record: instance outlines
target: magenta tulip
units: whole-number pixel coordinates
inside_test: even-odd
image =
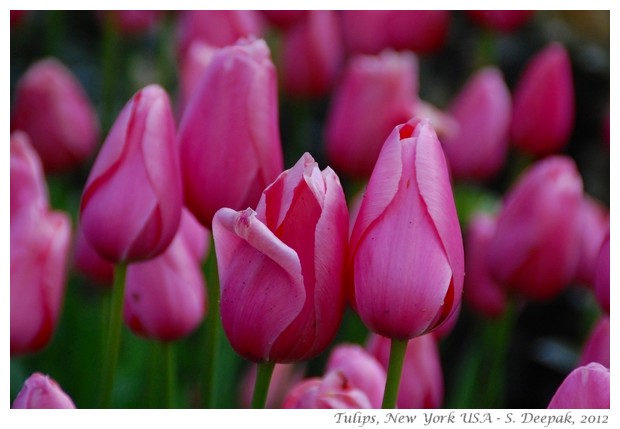
[[[12,404],[12,408],[17,409],[72,409],[76,408],[72,400],[53,379],[40,373],[33,373],[24,383],[24,385]]]
[[[441,407],[444,393],[444,384],[438,345],[433,335],[424,335],[408,341],[402,372],[402,378],[397,402],[398,408],[408,409],[435,408]],[[376,335],[371,336],[367,349],[387,370],[390,352],[390,339]]]
[[[550,299],[562,291],[573,278],[579,255],[580,234],[579,229],[581,204],[583,196],[581,178],[572,159],[562,156],[553,156],[537,162],[524,173],[506,196],[498,216],[496,233],[489,244],[487,260],[492,273],[496,280],[509,290],[517,293],[528,299],[540,301]]]
[[[287,32],[283,40],[282,55],[283,85],[288,94],[298,96],[321,96],[326,94],[330,89],[340,69],[344,55],[340,31],[339,18],[336,11],[322,10],[309,11],[306,17]]]
[[[148,32],[154,29],[162,18],[163,14],[161,10],[110,10],[104,12],[112,27],[121,34],[129,36],[143,34]]]
[[[10,211],[11,221],[15,217],[19,217],[22,213],[31,211],[40,212],[46,211],[49,205],[47,189],[42,165],[38,154],[31,145],[30,140],[24,132],[16,131],[11,134],[10,149]]]
[[[261,10],[262,15],[266,18],[268,22],[272,25],[282,29],[287,29],[293,26],[306,15],[310,11],[304,10]]]
[[[463,245],[445,159],[439,142],[428,120],[412,120],[396,127],[386,140],[370,180],[351,236],[349,265],[351,301],[364,323],[374,332],[393,339],[404,340],[425,334],[440,326],[456,309],[461,298],[464,272]]]
[[[564,47],[558,43],[553,43],[537,54],[527,65],[515,88],[511,132],[512,141],[515,146],[526,152],[536,156],[543,156],[561,151],[568,142],[573,128],[575,104],[573,82],[570,59]]]
[[[83,275],[103,286],[112,286],[114,274],[114,264],[111,262],[101,257],[85,238],[80,225],[78,224],[75,236],[74,253],[74,267]]]
[[[283,168],[283,164],[278,125],[278,107],[275,69],[271,61],[268,47],[263,40],[248,41],[244,40],[233,46],[222,49],[215,53],[195,94],[188,104],[181,123],[178,137],[186,204],[190,210],[203,225],[210,227],[214,213],[223,206],[238,210],[256,206],[263,189],[274,180]]]
[[[584,366],[590,364],[588,363],[596,362],[610,369],[610,321],[609,316],[602,316],[593,328],[583,349],[577,366]]]
[[[311,156],[306,153],[291,169],[284,172],[264,191],[256,211],[249,209],[238,212],[226,207],[217,212],[213,222],[213,231],[221,288],[221,316],[224,330],[233,348],[243,357],[256,362],[268,361],[283,363],[313,358],[327,347],[335,335],[344,311],[344,296],[343,277],[347,246],[348,218],[344,194],[337,176],[329,167],[321,172]]]
[[[84,90],[72,72],[56,59],[49,58],[39,61],[31,66],[17,84],[14,108],[11,115],[11,129],[25,131],[29,136],[33,145],[39,154],[46,170],[51,171],[65,170],[79,164],[93,152],[97,143],[99,128],[96,114]]]
[[[609,230],[601,246],[599,254],[597,259],[596,270],[594,281],[594,290],[597,301],[602,309],[606,314],[610,314],[610,236]]]
[[[444,323],[434,330],[431,334],[439,341],[444,338],[451,334],[458,322],[461,314],[462,301],[459,302],[456,308]]]
[[[468,179],[483,180],[491,178],[500,171],[505,161],[508,149],[511,112],[511,100],[510,93],[499,70],[493,67],[488,67],[477,72],[467,83],[450,106],[449,111],[458,124],[457,130],[449,136],[442,139],[443,146],[450,168],[452,175],[455,179]]]
[[[304,365],[299,366],[295,364],[275,364],[271,379],[265,407],[272,409],[281,407],[285,398],[290,390],[302,381],[304,374]],[[241,382],[240,405],[243,408],[250,408],[256,380],[257,367],[254,363],[245,374]]]
[[[547,408],[550,409],[606,409],[610,408],[610,370],[597,363],[591,363],[586,366],[579,367],[569,374],[560,386],[552,398]]]
[[[468,10],[467,13],[473,20],[483,27],[492,30],[507,33],[509,33],[517,30],[524,26],[533,16],[536,12],[531,10]]]
[[[181,118],[189,101],[196,92],[203,77],[217,49],[198,40],[192,43],[182,61],[180,65],[179,87],[180,95],[180,101],[178,109]]]
[[[465,238],[465,261],[466,273],[464,285],[464,298],[470,308],[488,318],[499,318],[505,311],[507,298],[505,291],[492,275],[488,262],[488,249],[496,230],[496,219],[491,215],[480,213],[471,218]]]
[[[599,251],[610,226],[609,213],[608,209],[591,197],[585,195],[581,205],[580,239],[580,252],[579,261],[576,273],[576,280],[582,284],[589,286],[593,286],[596,273],[596,267]]]
[[[133,262],[154,257],[162,253],[173,239],[179,224],[182,205],[182,187],[177,154],[175,146],[175,127],[168,96],[162,88],[156,85],[150,85],[139,91],[122,110],[104,143],[91,171],[82,196],[80,211],[80,223],[85,237],[101,256],[113,262]]]
[[[366,395],[363,391],[352,386],[344,373],[340,371],[332,371],[323,378],[313,378],[303,381],[290,391],[283,404],[283,408],[288,409],[368,409],[373,407]]]

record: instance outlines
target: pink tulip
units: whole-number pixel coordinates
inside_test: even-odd
[[[351,236],[349,265],[351,301],[364,323],[374,332],[395,339],[404,340],[425,334],[440,326],[456,309],[461,298],[464,272],[463,245],[445,159],[439,142],[428,120],[413,120],[396,127],[386,140],[370,180]]]
[[[508,193],[498,216],[496,233],[489,244],[487,260],[493,276],[509,290],[517,292],[525,298],[538,301],[550,299],[562,291],[572,280],[578,260],[580,236],[579,229],[581,203],[583,196],[581,178],[572,159],[562,156],[552,156],[538,162],[528,169]]]
[[[348,217],[344,195],[338,177],[329,167],[321,172],[311,156],[306,153],[292,168],[284,172],[264,191],[256,211],[249,209],[237,212],[226,207],[217,212],[213,222],[213,231],[221,288],[221,316],[224,330],[235,351],[245,358],[257,362],[269,361],[283,363],[312,358],[324,350],[334,338],[344,311],[344,293],[343,280],[348,228]]]
[[[279,28],[283,29],[287,29],[293,26],[306,15],[310,12],[306,10],[261,10],[262,15],[268,20],[270,24]]]
[[[580,215],[581,219],[580,224],[580,252],[579,261],[576,274],[576,280],[584,285],[593,286],[596,272],[596,265],[600,248],[610,225],[608,209],[591,197],[585,196],[581,204]]]
[[[181,221],[177,235],[180,235],[191,255],[197,262],[202,263],[206,258],[210,249],[211,234],[207,229],[203,227],[187,209],[183,209],[182,214]]]
[[[295,386],[300,383],[303,378],[304,372],[304,368],[294,364],[275,364],[269,387],[265,408],[280,408],[288,392]],[[241,385],[240,404],[242,408],[250,408],[256,380],[257,365],[253,364],[243,377]]]
[[[191,251],[186,237],[183,233],[183,224],[192,220],[189,214],[182,218],[182,224],[175,238],[163,254],[150,260],[129,265],[127,269],[124,312],[124,320],[133,332],[144,337],[165,341],[174,341],[186,336],[198,327],[206,312],[207,297],[205,293],[206,287],[199,262]],[[203,230],[203,236],[207,232]]]
[[[31,211],[42,212],[48,210],[49,203],[47,189],[41,161],[38,154],[31,145],[30,140],[24,132],[16,131],[11,134],[10,151],[10,210],[11,220],[25,211]]]
[[[386,371],[382,365],[370,354],[359,345],[349,344],[341,344],[332,350],[326,366],[326,374],[335,371],[339,371],[343,373],[347,380],[348,385],[352,388],[361,390],[365,393],[373,408],[381,408],[386,378]]]
[[[351,385],[343,372],[337,370],[329,373],[323,378],[313,378],[303,381],[290,391],[283,404],[283,408],[288,409],[368,409],[373,407],[366,395],[363,391],[352,386]]]
[[[397,402],[398,408],[408,409],[433,408],[439,408],[442,404],[444,392],[444,384],[438,345],[433,335],[423,335],[409,341],[405,355],[399,392]],[[376,335],[372,335],[367,348],[387,370],[390,352],[390,339]]]
[[[395,126],[408,120],[413,116],[417,98],[418,83],[417,72],[417,58],[412,53],[398,53],[387,51],[378,56],[359,56],[351,59],[333,99],[327,118],[325,141],[328,158],[336,170],[355,176],[368,176],[372,171],[386,137]]]
[[[442,324],[436,329],[431,333],[436,339],[438,341],[439,341],[451,334],[458,322],[460,317],[461,311],[462,302],[460,300],[456,308],[444,323]]]
[[[465,261],[466,273],[464,285],[464,298],[468,305],[477,312],[488,318],[498,318],[505,312],[507,298],[504,289],[492,276],[488,262],[488,249],[496,230],[496,219],[488,214],[479,213],[471,219],[466,235],[465,246]]]
[[[48,58],[37,62],[29,68],[17,84],[14,107],[11,117],[11,129],[25,131],[29,136],[33,145],[39,154],[46,170],[51,171],[65,170],[80,163],[93,152],[97,143],[99,128],[96,114],[85,92],[76,78],[67,68],[56,59]]]
[[[529,10],[468,10],[467,13],[473,20],[483,27],[499,32],[508,33],[518,30],[530,20],[535,13],[535,11]]]
[[[308,96],[323,96],[330,90],[342,63],[344,55],[340,31],[340,22],[336,11],[322,10],[309,11],[305,19],[289,30],[283,40],[282,55],[284,89],[291,95]]]
[[[209,227],[216,211],[224,206],[237,210],[255,206],[263,189],[282,171],[283,164],[278,125],[278,106],[275,67],[271,61],[268,47],[263,40],[242,41],[233,46],[222,49],[215,53],[194,97],[190,100],[181,123],[178,137],[186,205],[203,225]]]
[[[608,232],[601,246],[597,261],[594,282],[594,290],[597,301],[604,312],[609,315],[610,311],[610,234]]]
[[[161,19],[163,14],[161,10],[110,10],[104,12],[114,29],[123,35],[128,35],[128,36],[146,33],[155,28]]]
[[[183,59],[180,66],[180,77],[179,81],[180,97],[180,103],[179,110],[181,116],[192,97],[197,91],[200,83],[217,49],[198,40],[192,43]]]
[[[193,42],[199,40],[213,47],[222,47],[235,44],[239,38],[260,37],[263,32],[263,25],[262,18],[258,12],[253,10],[190,10],[181,12],[179,23],[179,54],[182,59]]]
[[[596,362],[610,369],[610,321],[609,316],[603,316],[596,324],[594,328],[591,332],[582,352],[577,366],[584,366],[590,364],[588,363]]]
[[[558,43],[552,43],[533,58],[526,67],[515,88],[512,121],[511,135],[514,145],[524,151],[536,156],[543,156],[561,151],[568,142],[573,128],[575,104],[573,82],[570,59],[564,47]]]
[[[74,266],[79,272],[103,286],[112,286],[114,275],[114,264],[111,262],[101,257],[85,238],[81,227],[78,223],[75,236],[74,253]]]
[[[71,227],[69,215],[61,212],[34,212],[26,212],[17,219],[11,219],[10,244],[11,253],[10,290],[10,314],[11,356],[40,351],[49,341],[57,324],[65,289],[67,260],[71,238]]]
[[[506,159],[508,149],[511,112],[511,99],[509,90],[504,82],[500,71],[492,66],[479,71],[469,80],[448,109],[458,124],[456,132],[442,140],[443,146],[454,179],[468,179],[483,180],[491,178],[500,171]]]
[[[610,408],[610,370],[597,363],[591,363],[586,366],[579,367],[569,374],[560,386],[552,398],[547,408],[550,409],[606,409]]]
[[[17,409],[72,409],[76,408],[72,400],[52,378],[37,372],[33,374],[25,381],[24,385],[12,404],[12,408]]]
[[[113,262],[133,262],[154,257],[162,253],[173,239],[180,221],[182,202],[182,188],[175,142],[175,127],[168,96],[162,88],[156,85],[149,85],[135,94],[117,118],[92,168],[82,196],[80,211],[80,223],[85,237],[101,256]]]

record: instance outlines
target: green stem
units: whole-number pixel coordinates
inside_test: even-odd
[[[382,409],[395,409],[401,376],[403,364],[408,342],[408,340],[402,340],[392,339],[391,343],[389,363],[387,375],[382,406]]]
[[[166,400],[165,402],[168,409],[176,408],[175,407],[176,375],[175,374],[175,364],[173,344],[169,342],[162,342],[165,370],[165,384]]]
[[[270,383],[275,364],[272,362],[265,362],[258,365],[253,397],[252,402],[252,409],[261,409],[265,408]]]
[[[115,268],[110,317],[109,322],[107,340],[107,346],[104,351],[103,382],[101,393],[101,408],[110,408],[115,373],[120,347],[122,332],[122,315],[124,299],[125,282],[127,265],[123,263],[118,263]]]
[[[211,250],[206,263],[207,286],[208,300],[208,311],[206,325],[206,344],[205,377],[204,402],[205,408],[215,408],[216,391],[215,386],[215,381],[218,368],[218,361],[219,349],[218,345],[219,341],[220,321],[219,302],[220,294],[216,255],[215,255],[213,239],[211,241]]]

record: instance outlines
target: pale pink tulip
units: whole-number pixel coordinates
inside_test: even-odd
[[[283,408],[288,409],[368,409],[373,407],[366,395],[363,391],[352,386],[344,373],[337,370],[329,373],[323,378],[313,378],[303,381],[290,391],[283,404]]]
[[[582,352],[577,366],[584,366],[590,363],[595,362],[599,363],[607,368],[610,368],[610,321],[609,316],[602,316],[592,330]]]
[[[585,366],[579,367],[569,374],[560,386],[552,398],[547,408],[550,409],[606,409],[610,408],[610,370],[597,363],[591,363]]]
[[[40,373],[33,373],[24,383],[24,385],[12,404],[12,408],[17,409],[72,409],[76,408],[72,400],[53,379]]]
[[[269,387],[265,408],[281,408],[284,400],[289,391],[295,386],[302,381],[304,374],[304,367],[294,364],[275,364]],[[240,404],[242,408],[250,408],[256,379],[257,365],[253,363],[244,376],[241,383]]]

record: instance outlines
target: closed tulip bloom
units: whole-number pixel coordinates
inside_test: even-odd
[[[263,189],[274,180],[284,167],[278,125],[278,109],[276,75],[267,44],[262,40],[249,41],[245,40],[233,46],[222,49],[215,53],[210,63],[195,95],[188,104],[181,123],[178,137],[186,204],[190,210],[203,225],[210,227],[214,213],[223,206],[238,210],[256,206]]]
[[[597,261],[594,283],[594,290],[597,301],[604,312],[609,315],[610,311],[610,234],[608,232],[601,246]]]
[[[434,335],[423,335],[409,341],[405,355],[399,392],[397,402],[398,408],[404,409],[441,408],[444,394],[444,384],[438,345]],[[390,339],[377,335],[372,335],[367,346],[370,353],[387,369],[390,355]]]
[[[282,58],[283,81],[285,90],[291,95],[306,96],[322,96],[330,90],[342,63],[344,55],[340,31],[339,18],[336,11],[322,10],[308,11],[307,16],[298,24],[287,32],[283,39]]]
[[[323,378],[313,378],[305,380],[300,383],[290,391],[283,404],[283,408],[288,409],[369,409],[373,407],[365,393],[361,390],[352,386],[344,373],[337,370],[329,373]]]
[[[39,61],[31,66],[17,84],[14,108],[11,115],[11,130],[23,130],[28,134],[43,163],[45,170],[50,171],[66,170],[80,163],[93,152],[97,143],[99,128],[97,116],[84,90],[74,75],[61,63],[57,59],[49,58]]]
[[[610,408],[610,370],[597,363],[591,363],[585,366],[579,367],[569,374],[560,386],[552,398],[547,408],[550,409],[606,409]]]
[[[80,225],[78,224],[75,235],[74,254],[74,266],[80,273],[102,285],[111,287],[114,275],[114,264],[111,262],[101,257],[85,238]]]
[[[16,131],[11,134],[10,151],[10,208],[11,220],[16,216],[25,211],[31,211],[42,212],[47,210],[49,205],[48,196],[43,168],[39,156],[32,146],[28,137],[24,132]]]
[[[25,381],[21,390],[15,399],[12,405],[12,409],[72,409],[76,408],[72,400],[53,379],[40,373],[34,373]]]
[[[162,253],[173,239],[179,224],[182,205],[182,188],[177,154],[175,144],[175,128],[168,96],[162,88],[156,85],[150,85],[136,93],[118,116],[95,161],[84,189],[80,209],[80,223],[85,237],[100,256],[113,262],[133,262],[154,257]]]
[[[446,321],[431,333],[438,341],[446,337],[451,334],[458,322],[460,317],[461,311],[462,302],[460,300],[457,307],[451,314]]]
[[[11,356],[34,352],[38,351],[47,345],[56,327],[65,291],[67,261],[71,239],[71,227],[69,215],[61,212],[32,212],[11,221],[10,244],[11,274],[10,281],[10,316]]]
[[[607,368],[610,368],[610,321],[609,316],[603,316],[600,319],[592,330],[582,352],[577,366],[584,366],[590,363],[595,362],[599,363]]]
[[[196,92],[211,60],[217,49],[199,40],[192,43],[187,52],[180,65],[179,85],[180,97],[180,101],[179,112],[181,117],[189,101]]]
[[[324,350],[332,340],[339,326],[344,310],[344,293],[343,280],[348,228],[348,217],[344,195],[338,177],[329,167],[321,172],[311,156],[306,153],[291,169],[284,172],[264,191],[256,211],[249,209],[239,212],[226,208],[221,209],[214,218],[213,231],[221,288],[221,317],[224,330],[234,350],[245,358],[259,363],[268,361],[282,363],[312,358]]]
[[[349,265],[351,301],[365,325],[378,334],[397,340],[406,340],[432,331],[444,322],[456,309],[461,298],[464,274],[463,245],[445,159],[439,142],[428,121],[414,119],[395,128],[386,140],[370,180],[351,236]]]
[[[507,300],[505,291],[492,275],[488,261],[488,249],[496,230],[496,219],[490,215],[481,213],[474,216],[471,220],[465,236],[465,261],[466,273],[464,285],[464,298],[470,308],[488,318],[496,318],[502,315],[506,307]]]
[[[518,30],[522,27],[532,18],[536,11],[528,10],[468,10],[466,13],[476,22],[483,27],[496,31],[508,33]]]
[[[585,195],[581,205],[580,248],[580,253],[578,266],[576,274],[576,280],[585,285],[589,286],[593,286],[596,273],[596,268],[599,251],[606,234],[609,230],[609,213],[608,209],[591,197]]]
[[[195,259],[197,262],[202,263],[206,258],[210,249],[211,233],[205,228],[204,228],[188,210],[184,208],[182,212],[181,222],[177,234],[180,235],[190,253]]]
[[[510,93],[499,70],[493,67],[488,67],[477,72],[467,83],[450,106],[449,111],[458,124],[456,131],[449,136],[442,139],[443,146],[450,168],[452,175],[455,179],[466,179],[483,180],[491,178],[501,170],[507,156],[511,115],[511,100]]]
[[[386,137],[396,125],[405,122],[413,116],[416,103],[418,80],[417,58],[412,53],[398,53],[387,51],[378,56],[360,56],[352,58],[336,91],[327,118],[325,139],[328,158],[336,170],[355,176],[368,177],[372,171]]]
[[[528,299],[540,301],[550,299],[562,291],[572,280],[578,260],[580,235],[579,228],[581,202],[583,197],[581,178],[573,161],[566,156],[553,156],[537,162],[524,173],[506,196],[498,216],[496,232],[489,245],[487,259],[492,273],[496,280],[509,290],[515,292]]]
[[[326,366],[326,373],[338,370],[344,374],[350,387],[363,391],[367,396],[372,408],[381,408],[386,378],[386,372],[384,368],[377,360],[374,356],[358,345],[350,344],[341,344],[332,350]]]
[[[190,249],[189,244],[182,232],[182,225],[174,240],[163,254],[150,260],[129,265],[127,269],[124,312],[124,320],[133,332],[144,337],[165,341],[173,341],[185,337],[199,325],[205,315],[207,299],[205,292],[205,284],[200,264]],[[192,221],[190,217],[183,217],[184,222]]]
[[[514,99],[511,132],[513,144],[520,149],[535,156],[542,156],[561,151],[567,143],[572,132],[573,127],[575,106],[573,82],[570,59],[564,47],[558,43],[552,43],[530,60],[518,82],[514,91]]]

